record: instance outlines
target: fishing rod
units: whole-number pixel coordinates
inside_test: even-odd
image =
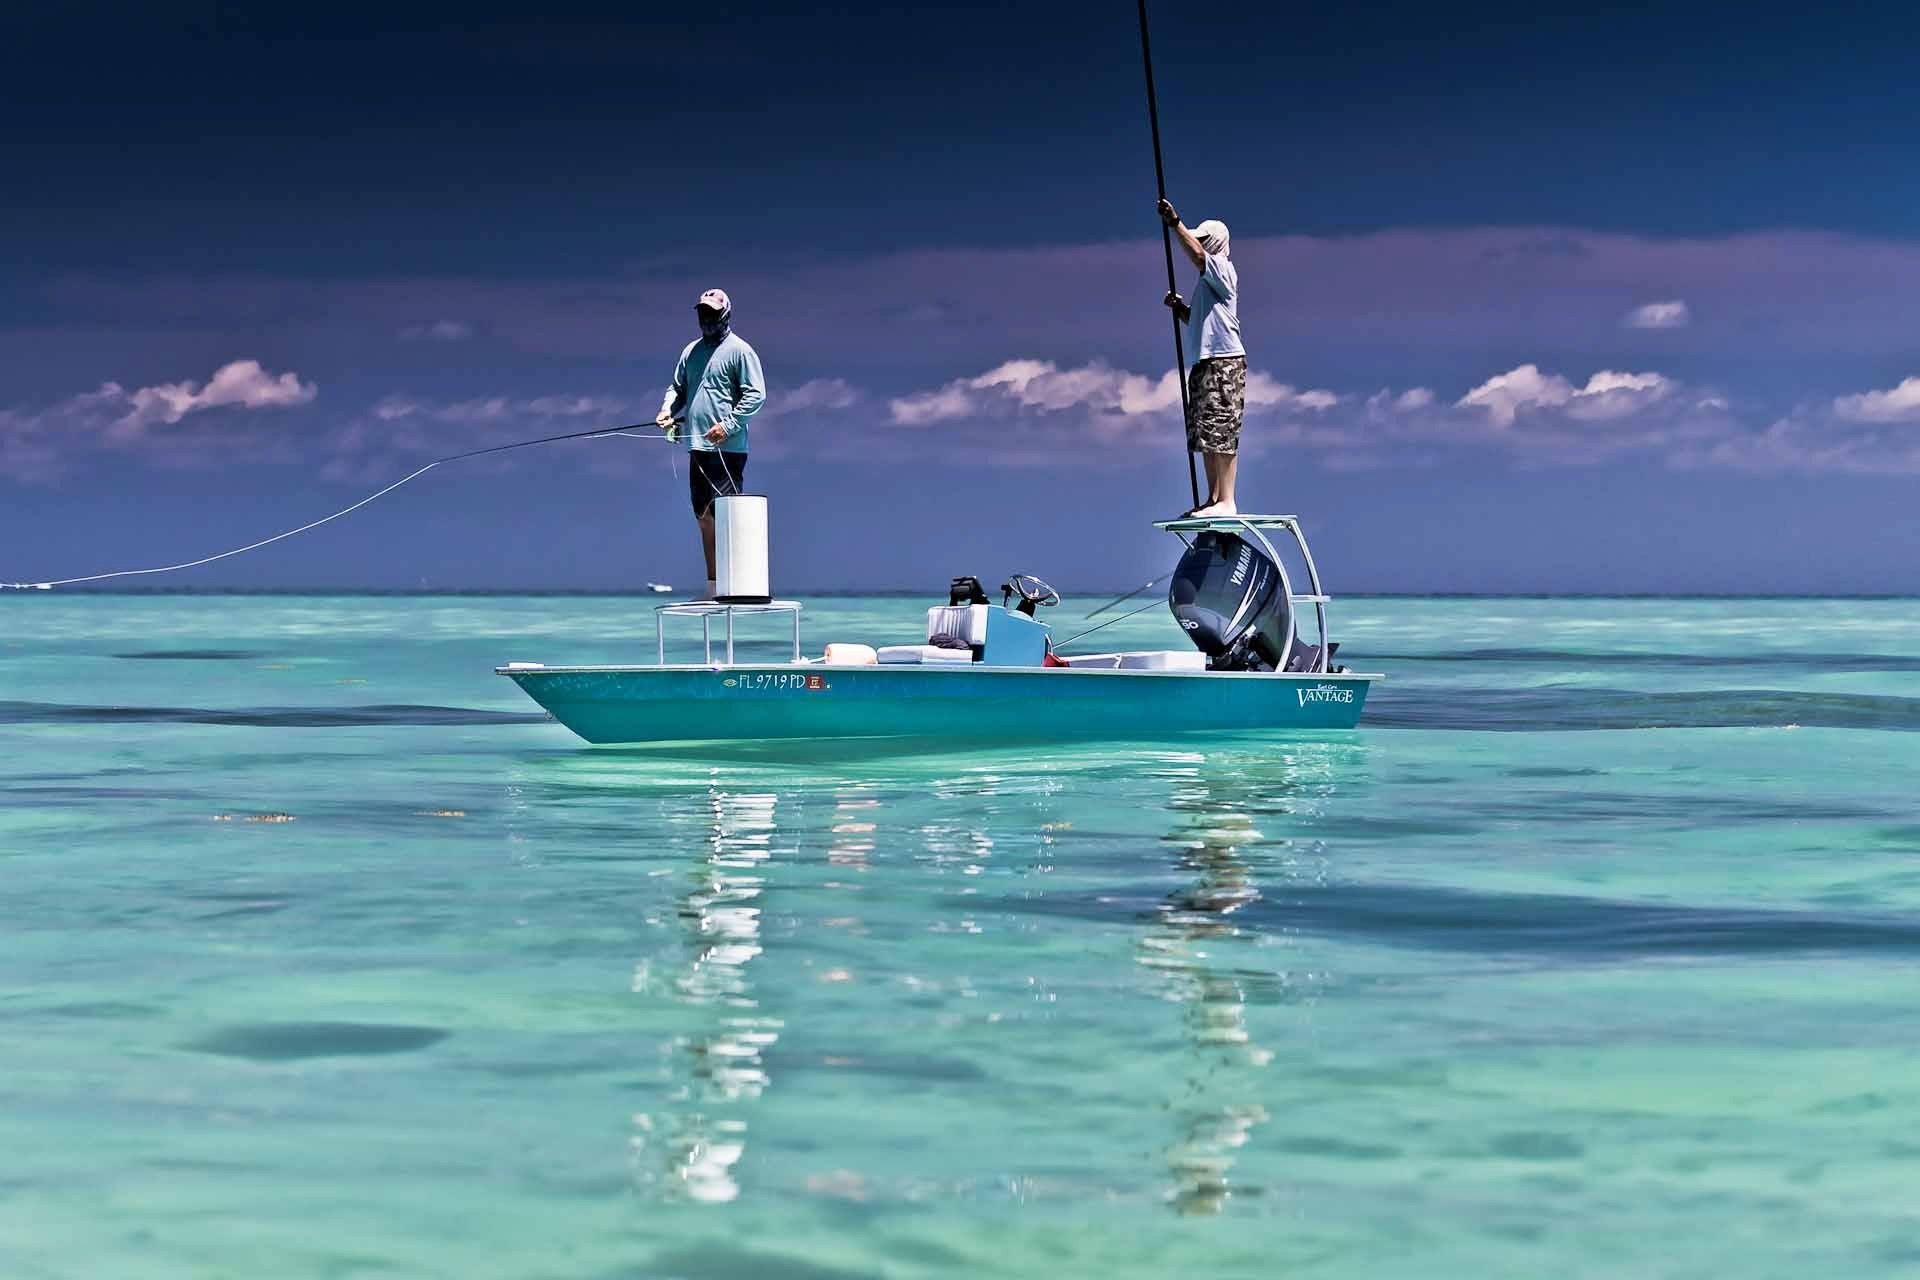
[[[1083,620],[1091,620],[1117,605],[1162,582],[1167,578],[1173,576],[1173,571],[1169,571],[1106,603],[1084,615]]]
[[[1151,601],[1144,605],[1079,632],[1057,643],[1056,647],[1061,648],[1106,627],[1136,616],[1160,605],[1160,601]]]
[[[352,513],[438,466],[471,458],[523,448],[571,440],[616,437],[673,442],[673,437],[657,429],[652,422],[591,429],[471,450],[433,460],[391,484],[349,506],[324,517],[246,545],[187,562],[44,581],[0,583],[0,589],[49,589],[54,587],[123,577],[167,573],[196,567],[248,552],[313,529]]]
[[[1146,0],[1138,0],[1139,23],[1159,201],[1167,198],[1148,28]],[[1183,434],[1191,417],[1188,395],[1182,328],[1178,312],[1171,312],[1183,418]],[[1169,293],[1178,292],[1171,244],[1171,227],[1162,219],[1162,229],[1168,288]],[[1194,450],[1189,446],[1186,452],[1193,505],[1196,510],[1201,504]]]

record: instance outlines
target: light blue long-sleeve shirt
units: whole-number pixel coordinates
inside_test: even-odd
[[[695,339],[682,352],[662,406],[677,418],[684,412],[683,432],[691,450],[743,452],[748,450],[748,421],[765,401],[765,383],[760,360],[752,347],[731,331],[717,344],[709,344],[703,339]],[[717,445],[705,439],[708,431],[716,425],[726,425],[729,435]]]
[[[1207,254],[1190,306],[1191,312],[1188,331],[1188,349],[1196,360],[1245,355],[1237,314],[1237,272],[1231,260],[1223,254]]]

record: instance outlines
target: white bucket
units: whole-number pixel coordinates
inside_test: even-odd
[[[768,560],[768,499],[758,495],[734,495],[717,497],[714,503],[716,565],[716,598],[722,602],[743,603],[763,603],[770,600]]]

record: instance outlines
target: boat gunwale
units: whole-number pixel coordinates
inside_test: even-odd
[[[972,663],[914,664],[832,664],[812,662],[765,662],[724,664],[635,664],[495,666],[495,674],[512,678],[556,674],[723,673],[749,671],[803,671],[815,673],[886,670],[891,672],[1103,676],[1196,678],[1267,679],[1313,682],[1340,680],[1384,681],[1384,672],[1276,672],[1130,669],[1089,667],[1002,666]]]

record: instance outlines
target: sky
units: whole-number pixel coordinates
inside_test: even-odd
[[[1149,524],[1189,506],[1136,16],[1130,4],[809,6],[109,4],[27,0],[0,15],[0,581],[38,581],[196,558],[329,514],[443,454],[652,417],[703,288],[725,287],[769,375],[748,486],[771,497],[776,591],[943,589],[953,575],[1031,572],[1080,594],[1125,589],[1169,569],[1180,547]],[[1332,592],[1920,592],[1920,113],[1910,58],[1920,19],[1909,5],[1838,4],[1798,13],[1711,3],[1624,6],[1582,17],[1505,4],[1149,5],[1169,195],[1187,219],[1230,223],[1250,370],[1241,509],[1299,513]],[[680,454],[662,443],[613,437],[442,466],[349,517],[260,551],[137,586],[605,590],[702,578]]]

